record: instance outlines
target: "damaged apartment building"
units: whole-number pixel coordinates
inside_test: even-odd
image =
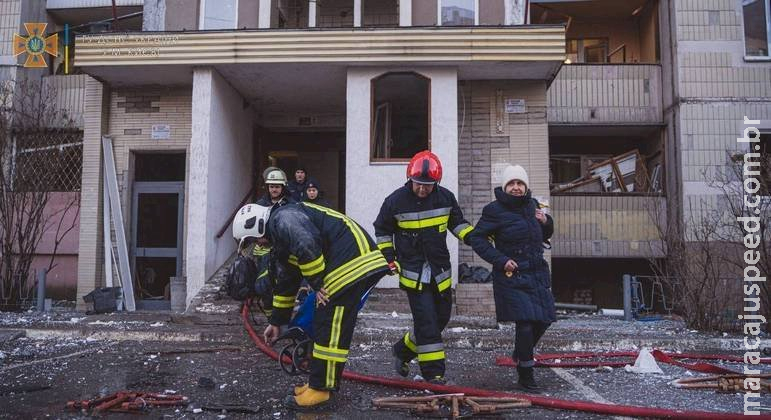
[[[23,21],[47,22],[50,28],[76,27],[70,41],[72,75],[57,75],[57,65],[47,77],[82,78],[75,91],[82,114],[82,172],[76,262],[65,275],[82,303],[82,296],[116,276],[133,278],[137,308],[169,308],[171,279],[181,282],[187,304],[236,252],[229,229],[232,213],[260,189],[260,173],[269,165],[281,166],[290,176],[301,165],[322,187],[326,200],[370,230],[383,198],[403,182],[406,163],[417,150],[432,149],[442,160],[445,175],[441,184],[455,192],[468,220],[476,223],[504,165],[515,162],[528,169],[533,194],[548,204],[557,224],[550,253],[557,301],[620,307],[622,274],[649,275],[648,259],[665,257],[655,226],[670,217],[683,217],[687,202],[712,195],[700,173],[721,163],[732,148],[744,115],[762,120],[761,130],[771,130],[771,63],[768,50],[771,21],[769,0],[183,0],[59,0],[37,1],[0,0],[4,34],[21,30]],[[448,241],[457,278],[457,264],[485,265],[468,247]],[[121,237],[125,237],[126,273],[111,262]],[[104,230],[105,213],[117,214],[104,203],[117,201],[122,215]],[[395,278],[385,278],[379,287],[397,287]],[[650,208],[657,209],[658,221],[652,222]]]

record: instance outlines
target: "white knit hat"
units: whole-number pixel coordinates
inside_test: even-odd
[[[529,187],[529,180],[528,175],[526,171],[522,166],[518,165],[508,165],[504,170],[502,174],[502,189],[506,190],[505,189],[506,185],[513,180],[519,180],[523,182]]]

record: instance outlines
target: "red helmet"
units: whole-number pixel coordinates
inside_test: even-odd
[[[407,166],[407,177],[414,182],[418,183],[427,184],[440,183],[442,176],[442,168],[440,160],[436,155],[426,149],[414,155]]]

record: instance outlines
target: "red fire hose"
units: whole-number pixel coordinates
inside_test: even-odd
[[[613,352],[609,353],[577,353],[555,354],[539,354],[535,366],[542,367],[574,368],[581,367],[596,367],[600,366],[621,367],[634,362],[634,360],[617,362],[618,361],[562,362],[561,359],[598,358],[637,357],[640,352]],[[689,353],[666,353],[659,350],[652,350],[651,353],[655,360],[694,371],[706,373],[721,374],[742,374],[723,367],[707,363],[688,363],[680,362],[674,359],[694,359],[719,360],[737,362],[743,362],[742,358],[724,355],[704,355]],[[515,362],[509,357],[497,357],[496,364],[500,366],[516,366]],[[759,363],[771,364],[771,358],[761,358]],[[549,362],[546,360],[555,360],[560,358],[560,362]]]
[[[546,408],[582,411],[611,415],[645,417],[690,419],[698,420],[705,419],[745,419],[744,415],[740,414],[696,411],[686,411],[644,407],[607,404],[569,400],[497,391],[450,385],[441,385],[361,374],[349,371],[343,371],[343,378],[360,382],[403,389],[423,390],[441,393],[461,393],[471,396],[498,397],[511,397],[527,399],[534,405]],[[249,321],[249,305],[243,305],[241,314],[244,326],[258,349],[274,360],[278,360],[278,355],[272,348],[268,346],[256,332]],[[572,357],[588,357],[585,355],[573,355]],[[760,418],[771,418],[771,415],[764,415]],[[564,358],[571,358],[570,354]]]

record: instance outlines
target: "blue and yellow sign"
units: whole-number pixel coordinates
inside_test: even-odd
[[[48,23],[23,23],[27,33],[27,37],[14,33],[13,50],[14,57],[26,53],[27,57],[23,66],[32,68],[47,67],[45,53],[55,57],[58,56],[58,34],[54,34],[47,37],[45,35],[45,29]]]

